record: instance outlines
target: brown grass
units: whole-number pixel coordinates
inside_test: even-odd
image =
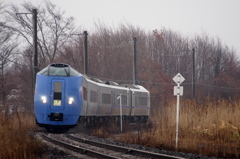
[[[151,147],[162,149],[174,150],[209,156],[236,158],[240,158],[240,100],[228,100],[205,101],[200,104],[194,101],[190,100],[181,101],[180,106],[179,131],[178,150],[175,145],[176,135],[176,101],[171,102],[163,108],[155,111],[156,112],[151,118],[153,125],[151,129],[133,134],[132,133],[122,134],[121,141],[129,143],[140,144]]]
[[[105,131],[107,130],[102,127],[99,127],[95,129],[91,132],[91,135],[96,136],[103,138],[105,138],[109,136],[109,132],[107,131]]]
[[[5,158],[14,159],[18,159],[37,158],[42,152],[43,148],[43,144],[39,141],[35,139],[31,133],[36,127],[35,120],[33,114],[22,113],[24,114],[15,113],[4,117],[3,114],[0,114],[0,159],[7,159]]]
[[[114,134],[120,131],[120,126],[118,126],[115,120],[111,119],[108,120],[103,122],[104,123],[99,123],[93,126],[92,128],[93,130],[91,131],[91,135],[96,136],[103,138],[106,138],[110,136],[110,134]]]

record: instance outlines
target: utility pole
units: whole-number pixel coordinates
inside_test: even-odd
[[[28,14],[32,14],[32,18],[33,30],[33,74],[32,78],[33,76],[32,85],[32,98],[33,100],[31,101],[34,101],[34,95],[35,87],[36,79],[36,75],[38,71],[38,58],[37,43],[37,9],[32,9],[32,13],[16,13],[16,15],[23,14],[27,15]]]
[[[136,41],[137,41],[136,37],[133,37],[134,46],[133,49],[133,84],[136,85],[137,77],[137,71],[136,66],[137,68],[136,61],[137,63],[136,56],[137,53],[136,48]]]
[[[195,98],[195,50],[193,47],[192,52],[192,98]]]
[[[36,81],[36,75],[39,70],[38,69],[38,57],[37,42],[37,9],[33,9],[32,11],[33,17],[32,15],[33,19],[32,18],[33,22],[33,46],[34,58],[34,62],[33,77],[33,89]]]
[[[84,75],[88,76],[88,41],[87,37],[88,35],[87,31],[84,31],[83,34],[78,34],[80,33],[74,34],[70,34],[73,35],[78,35],[79,36],[80,35],[84,35]]]
[[[88,75],[88,41],[87,37],[88,35],[87,31],[84,31],[84,51],[85,49],[84,58],[84,73],[87,77]]]

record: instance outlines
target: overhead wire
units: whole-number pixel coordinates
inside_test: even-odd
[[[240,88],[225,87],[213,85],[200,83],[195,83],[195,85],[205,86],[214,88],[225,89],[236,90],[240,90]],[[176,85],[174,82],[170,83],[172,82],[168,83],[156,82],[144,81],[140,81],[142,80],[138,81],[141,83],[139,84],[143,83],[157,85],[168,85],[172,86]],[[122,82],[132,82],[132,80],[119,80],[111,79],[101,78],[93,77],[91,78],[96,78],[101,80],[103,81],[107,81]],[[192,85],[192,83],[183,83],[180,85]]]
[[[205,86],[215,88],[223,89],[236,90],[240,90],[240,88],[225,87],[213,85],[201,83],[195,83],[195,85]],[[140,83],[143,83],[157,85],[175,85],[175,83],[171,82],[173,83],[166,83],[156,82],[144,81],[140,81]],[[29,68],[31,69],[35,67],[34,66],[24,65],[26,64],[17,63],[16,61],[12,60],[11,61],[8,57],[7,59],[4,60],[6,60],[16,65],[17,65]],[[113,79],[99,78],[100,79],[105,81],[109,81],[124,82],[130,82],[133,80],[117,80]],[[182,83],[182,85],[192,85],[192,83]],[[95,78],[97,77],[93,77],[91,78]]]
[[[118,47],[127,46],[125,45],[129,43],[126,42],[132,42],[132,40],[128,39],[124,39],[120,41],[119,44],[107,45],[102,45],[94,44],[95,48],[97,45],[97,47],[108,48],[114,48]],[[115,41],[116,43],[118,42],[116,41]]]
[[[5,59],[8,61],[16,65],[18,65],[29,68],[34,68],[34,66],[31,66],[18,63],[15,61],[9,59]]]

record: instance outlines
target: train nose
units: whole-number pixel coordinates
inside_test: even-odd
[[[50,117],[50,121],[63,121],[63,113],[52,113],[49,115],[47,116]]]

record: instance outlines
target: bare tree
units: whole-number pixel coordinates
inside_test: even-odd
[[[70,40],[70,34],[75,31],[74,23],[74,19],[72,17],[68,18],[64,18],[64,12],[62,11],[49,1],[45,1],[44,6],[40,4],[41,5],[35,6],[29,2],[30,3],[25,2],[19,7],[13,4],[6,10],[5,18],[8,22],[8,25],[4,25],[13,31],[16,35],[21,37],[25,39],[26,43],[31,46],[32,46],[33,29],[32,24],[32,19],[30,15],[26,14],[15,14],[18,13],[32,13],[33,8],[38,8],[37,20],[38,30],[38,45],[40,66],[48,63],[52,63],[58,55],[58,51]]]
[[[69,64],[74,68],[80,72],[84,73],[84,47],[83,36],[75,36],[73,41],[67,45],[64,46],[60,51],[59,55],[56,59],[57,61]]]
[[[13,88],[11,86],[11,81],[8,80],[8,78],[11,73],[11,69],[13,57],[13,52],[14,50],[17,46],[18,45],[13,42],[12,41],[12,32],[4,28],[4,23],[1,22],[0,25],[0,72],[1,70],[0,77],[0,85],[1,83],[0,90],[0,97],[1,95],[0,102],[1,100],[0,106],[2,106],[5,110],[5,114],[7,114],[9,110],[8,104],[10,104],[7,101],[10,93]]]
[[[38,44],[39,64],[40,68],[42,68],[49,63],[54,62],[59,55],[60,50],[70,41],[70,35],[74,30],[74,19],[71,17],[66,19],[63,14],[66,14],[49,1],[45,1],[45,2],[38,5],[33,5],[32,3],[24,2],[21,6],[17,6],[13,4],[10,5],[3,10],[1,17],[3,17],[0,22],[2,28],[10,33],[12,38],[15,38],[11,42],[15,41],[19,43],[22,49],[19,52],[18,56],[18,60],[13,59],[9,56],[7,61],[11,60],[14,65],[15,72],[11,74],[12,77],[14,76],[19,78],[12,78],[15,83],[21,83],[17,86],[16,86],[18,99],[23,99],[20,101],[15,100],[15,104],[24,109],[22,110],[27,110],[32,111],[33,109],[32,105],[33,93],[31,88],[28,84],[32,82],[33,73],[32,75],[33,63],[33,46],[32,42],[33,36],[33,29],[32,16],[31,14],[34,8],[38,9],[37,19],[38,31]],[[25,14],[15,14],[17,13],[27,13]],[[2,55],[6,58],[8,56]],[[12,51],[8,49],[10,53]]]

